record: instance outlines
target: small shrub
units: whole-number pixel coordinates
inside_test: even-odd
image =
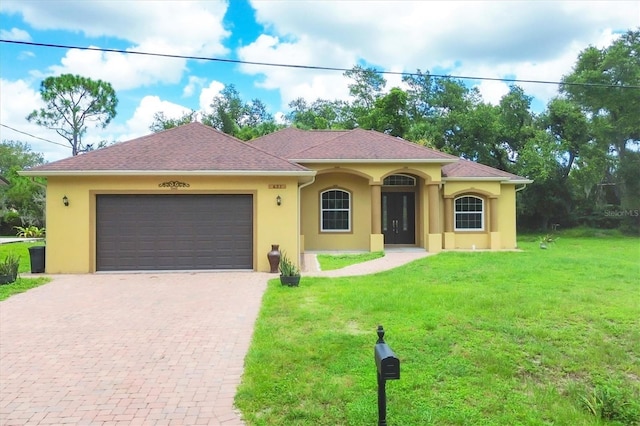
[[[282,276],[300,276],[300,271],[296,265],[289,259],[285,252],[281,252],[281,257],[279,265],[279,269]]]
[[[33,225],[25,227],[15,226],[14,228],[18,231],[16,235],[22,238],[40,238],[44,237],[46,233],[45,228],[40,228],[36,226]]]
[[[4,284],[9,283],[16,281],[18,275],[18,271],[20,263],[20,257],[13,254],[9,254],[5,257],[4,261],[0,262],[0,276],[2,277],[2,281],[0,281],[0,284]],[[5,280],[7,282],[1,282]]]
[[[640,403],[637,395],[633,395],[633,391],[623,383],[613,382],[595,384],[594,388],[586,391],[580,396],[580,400],[584,408],[597,419],[605,420],[620,421],[626,424],[640,424]]]

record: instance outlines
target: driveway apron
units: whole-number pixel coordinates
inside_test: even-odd
[[[242,374],[244,358],[248,349],[267,280],[274,275],[250,272],[222,272],[218,273],[109,274],[55,276],[52,282],[0,302],[0,425],[46,424],[178,424],[243,425],[238,413],[233,409],[233,399]]]

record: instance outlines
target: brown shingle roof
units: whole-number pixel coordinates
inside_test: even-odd
[[[400,160],[431,161],[446,163],[458,159],[456,157],[395,137],[371,130],[357,129],[346,131],[306,131],[289,128],[254,140],[252,143],[270,152],[276,153],[293,161],[302,162],[312,162],[316,160]]]
[[[200,123],[192,123],[124,142],[118,143],[105,148],[33,168],[27,172],[90,172],[100,171],[121,172],[134,171],[138,172],[151,171],[211,171],[284,172],[309,172],[306,168],[232,137]]]
[[[290,127],[258,138],[250,142],[253,145],[284,158],[293,158],[297,153],[332,139],[348,133],[348,131],[331,130],[311,130],[307,131]]]
[[[530,182],[529,179],[478,163],[460,158],[457,162],[443,166],[442,169],[442,178],[485,178],[506,180],[515,181]]]

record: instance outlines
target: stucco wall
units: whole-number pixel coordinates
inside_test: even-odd
[[[464,195],[473,195],[481,197],[484,201],[485,210],[483,231],[453,231],[453,247],[445,248],[466,249],[487,249],[491,248],[512,249],[516,247],[516,220],[515,185],[496,182],[466,181],[457,181],[453,182],[445,182],[443,197],[458,197]],[[490,216],[495,213],[491,209],[491,198],[496,198],[498,210],[498,231],[500,243],[499,247],[491,247],[491,232],[496,232],[490,228]]]
[[[371,190],[368,180],[362,177],[351,174],[341,173],[325,173],[317,176],[315,183],[302,189],[301,203],[302,231],[305,243],[305,250],[368,250],[370,241],[369,237],[371,232]],[[351,213],[351,232],[320,232],[320,197],[321,191],[337,189],[345,190],[351,193],[352,208]]]
[[[95,271],[95,198],[97,194],[214,194],[233,193],[254,195],[254,268],[259,271],[269,271],[267,256],[272,244],[279,244],[281,248],[292,254],[298,252],[297,214],[298,202],[298,185],[296,177],[215,177],[193,176],[141,176],[137,177],[49,177],[47,187],[47,202],[46,217],[47,234],[46,273],[87,273]],[[190,187],[176,189],[158,188],[160,183],[174,180],[188,183]],[[69,198],[69,206],[65,207],[62,201],[64,194]],[[277,207],[276,196],[281,195],[282,205]],[[268,185],[278,185],[278,189],[271,189]]]

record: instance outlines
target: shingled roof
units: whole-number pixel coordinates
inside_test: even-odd
[[[338,161],[385,161],[392,162],[396,160],[418,162],[450,163],[456,161],[457,157],[447,154],[395,137],[371,130],[357,129],[346,131],[315,131],[305,131],[297,129],[289,128],[264,136],[253,141],[252,144],[265,150],[284,157],[292,161],[302,163]]]
[[[519,176],[491,167],[471,161],[463,159],[458,159],[458,161],[454,163],[446,165],[442,167],[442,176],[443,180],[454,180],[458,179],[462,180],[470,178],[492,180],[509,181],[515,183],[531,183],[532,181],[524,177]]]
[[[74,174],[125,174],[130,173],[141,174],[163,172],[196,172],[216,174],[234,174],[232,173],[311,175],[315,173],[302,166],[223,133],[209,126],[198,123],[188,124],[125,142],[117,143],[108,147],[33,168],[23,173],[29,175]]]

